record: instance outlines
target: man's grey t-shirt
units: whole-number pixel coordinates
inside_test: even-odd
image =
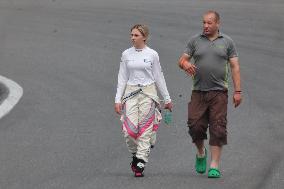
[[[228,64],[229,59],[238,56],[235,45],[232,39],[228,36],[219,32],[219,36],[215,40],[211,41],[203,34],[199,34],[194,36],[190,39],[185,52],[187,54],[194,59],[194,63],[197,68],[196,73],[193,78],[193,90],[207,91],[214,90],[228,90],[228,75],[229,71]]]

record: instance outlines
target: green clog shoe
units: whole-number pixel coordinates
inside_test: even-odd
[[[195,168],[196,172],[202,174],[206,172],[207,158],[207,151],[205,147],[205,156],[200,158],[196,155],[195,164]]]
[[[221,173],[220,173],[219,169],[215,168],[210,168],[208,171],[208,178],[220,178],[221,177]]]

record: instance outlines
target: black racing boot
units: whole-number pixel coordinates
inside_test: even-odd
[[[131,166],[132,171],[135,173],[136,171],[135,165],[137,164],[138,160],[135,154],[133,154],[132,161],[130,164]]]
[[[137,158],[137,164],[136,162],[134,169],[135,167],[135,173],[134,171],[135,175],[133,176],[138,177],[144,177],[143,170],[144,172],[145,164],[146,164],[144,160]]]

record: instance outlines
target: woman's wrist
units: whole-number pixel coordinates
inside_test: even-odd
[[[167,104],[171,102],[171,99],[165,99],[165,104]]]

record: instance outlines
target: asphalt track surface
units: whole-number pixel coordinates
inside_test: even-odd
[[[191,0],[143,0],[139,1],[123,0],[0,0],[0,74],[12,79],[22,86],[25,92],[22,98],[12,111],[0,121],[0,189],[7,189],[126,189],[131,188],[140,189],[227,188],[251,189],[256,188],[279,189],[284,187],[284,132],[283,117],[284,103],[283,98],[284,68],[283,64],[284,4],[283,0],[237,0],[233,1],[223,0],[216,1],[210,0],[195,1]],[[228,113],[229,127],[229,145],[224,147],[221,168],[223,178],[216,180],[209,179],[204,175],[198,175],[193,171],[195,150],[187,133],[186,122],[186,107],[189,100],[192,82],[176,65],[177,59],[183,51],[189,37],[201,31],[201,14],[210,8],[219,11],[222,18],[222,31],[232,37],[236,42],[240,56],[242,83],[244,94],[243,104],[237,109],[233,108],[231,99],[232,87],[230,87],[230,101]],[[159,53],[167,84],[175,106],[173,124],[169,126],[161,125],[158,135],[158,142],[152,153],[143,178],[134,178],[129,167],[130,158],[123,139],[118,117],[113,110],[114,97],[116,90],[117,75],[121,52],[130,46],[129,39],[129,29],[134,23],[148,23],[151,34],[149,45]]]

